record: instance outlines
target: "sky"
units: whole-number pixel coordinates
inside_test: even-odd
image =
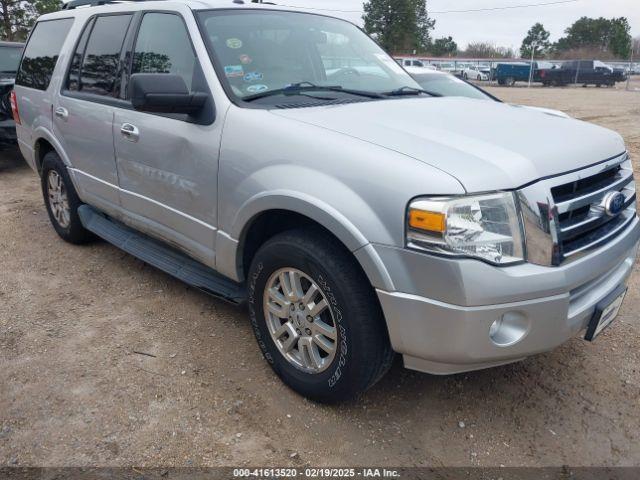
[[[536,22],[541,22],[550,33],[552,42],[563,36],[565,29],[581,16],[610,18],[624,16],[629,20],[634,38],[640,35],[640,0],[577,0],[570,3],[523,8],[477,12],[459,13],[435,13],[444,11],[478,9],[534,4],[548,3],[555,0],[427,0],[428,11],[432,17],[436,19],[434,38],[451,35],[462,49],[470,42],[487,41],[496,45],[518,49],[529,28]],[[283,5],[342,10],[342,12],[323,10],[318,10],[319,13],[328,13],[348,19],[361,25],[362,8],[363,0],[273,0],[276,4]]]

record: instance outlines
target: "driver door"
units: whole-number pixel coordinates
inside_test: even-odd
[[[221,138],[221,119],[207,125],[194,123],[193,119],[185,115],[145,113],[131,109],[117,109],[114,116],[114,130],[116,162],[121,193],[121,202],[130,222],[137,228],[178,248],[211,267],[215,267],[215,238],[217,222],[217,193],[218,155]],[[209,91],[192,44],[186,24],[179,14],[171,12],[146,12],[143,16],[133,45],[131,73],[172,74],[180,75],[192,90]]]

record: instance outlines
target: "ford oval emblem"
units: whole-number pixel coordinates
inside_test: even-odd
[[[626,201],[625,195],[620,192],[611,192],[605,196],[603,203],[606,214],[611,217],[614,217],[618,215],[623,211]]]

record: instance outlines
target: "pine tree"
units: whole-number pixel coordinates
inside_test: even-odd
[[[427,11],[426,0],[369,0],[364,6],[364,30],[373,37],[389,52],[402,52],[423,51],[427,50],[431,43],[430,33],[435,24],[435,20],[429,18]]]
[[[541,23],[536,23],[531,27],[522,43],[520,50],[522,58],[530,58],[533,52],[538,58],[546,53],[550,46],[549,38],[550,34]]]

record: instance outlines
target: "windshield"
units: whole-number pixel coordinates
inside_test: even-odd
[[[18,47],[0,47],[0,72],[5,73],[16,73],[21,58],[22,52],[22,48]]]
[[[486,100],[493,100],[490,96],[484,93],[480,90],[465,82],[451,75],[443,74],[416,74],[412,76],[420,86],[424,90],[445,96],[463,97]]]
[[[204,35],[220,77],[236,98],[242,99],[273,91],[274,93],[293,85],[303,84],[321,87],[338,87],[354,91],[383,93],[406,87],[419,88],[406,72],[365,34],[351,23],[319,15],[291,12],[246,10],[241,11],[213,10],[198,12]],[[301,98],[308,97],[334,99],[348,94],[334,90],[330,92],[311,92],[299,93]]]

